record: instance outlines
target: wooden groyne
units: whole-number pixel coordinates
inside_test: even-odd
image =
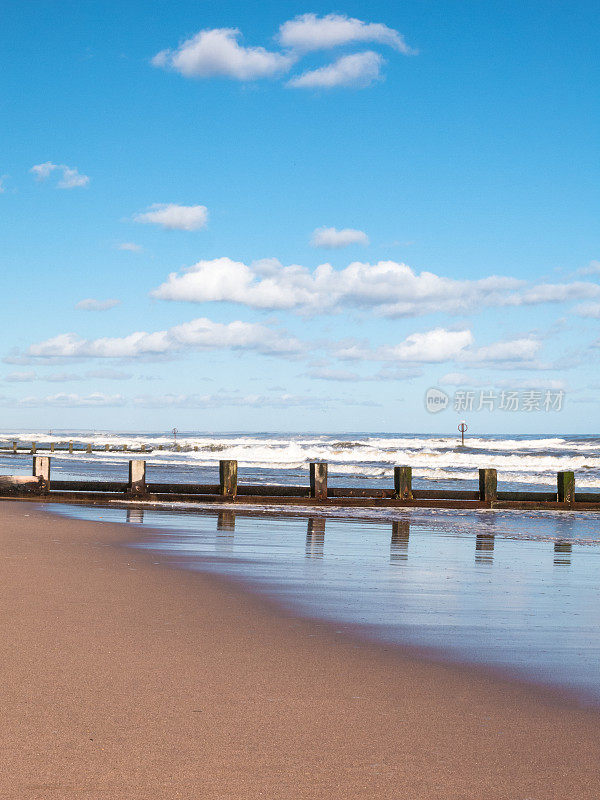
[[[177,443],[165,445],[161,444],[154,447],[149,447],[145,444],[141,443],[134,447],[124,444],[120,445],[87,443],[77,442],[73,440],[63,441],[32,441],[29,445],[19,440],[15,440],[7,444],[0,444],[0,451],[7,451],[15,454],[20,453],[35,454],[41,452],[66,452],[70,454],[88,454],[96,452],[110,452],[151,453],[155,450],[178,452],[198,451],[198,446],[182,445]]]
[[[411,466],[394,467],[394,486],[386,488],[329,487],[327,464],[322,462],[310,463],[309,484],[304,486],[252,485],[238,482],[238,462],[233,460],[219,461],[219,483],[211,484],[160,483],[147,481],[146,460],[130,459],[128,479],[121,482],[90,480],[52,480],[51,475],[51,457],[34,455],[32,476],[0,476],[0,498],[38,499],[61,502],[96,503],[121,500],[149,502],[230,503],[375,507],[421,507],[471,509],[484,508],[580,510],[600,511],[600,493],[576,492],[574,472],[564,471],[556,473],[556,491],[523,492],[499,490],[496,469],[480,469],[478,490],[413,489]]]

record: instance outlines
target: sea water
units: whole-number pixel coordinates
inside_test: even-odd
[[[30,474],[32,456],[23,452],[14,455],[8,446],[15,440],[28,448],[34,440],[41,446],[52,441],[64,448],[70,439],[79,449],[90,443],[98,446],[111,445],[111,451],[77,452],[71,455],[64,449],[53,453],[52,474],[58,479],[127,480],[127,459],[144,458],[147,463],[147,478],[149,482],[217,483],[219,459],[234,459],[239,461],[239,479],[241,483],[303,485],[308,484],[308,464],[320,459],[329,463],[329,485],[338,486],[381,488],[393,486],[393,468],[397,465],[412,466],[415,488],[476,489],[479,467],[497,468],[499,487],[504,490],[552,490],[556,488],[556,471],[575,470],[578,489],[600,490],[600,436],[542,436],[512,435],[468,436],[462,448],[458,438],[440,435],[355,433],[343,435],[277,434],[227,434],[189,433],[176,435],[177,451],[174,436],[159,432],[143,434],[69,431],[42,433],[34,431],[4,431],[0,437],[0,470],[4,474]],[[128,452],[142,445],[148,449],[143,455]]]

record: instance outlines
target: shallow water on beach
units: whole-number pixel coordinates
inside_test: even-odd
[[[134,546],[152,549],[180,567],[234,577],[300,614],[335,622],[339,632],[358,625],[365,634],[382,642],[431,648],[444,658],[502,668],[521,678],[574,691],[582,699],[600,704],[600,514],[555,512],[372,510],[350,519],[351,509],[320,512],[298,509],[291,513],[238,506],[189,511],[180,506],[167,509],[109,508],[53,505],[51,511],[79,518],[148,525],[156,530]]]

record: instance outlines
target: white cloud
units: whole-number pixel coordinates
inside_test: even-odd
[[[362,231],[350,228],[342,229],[337,229],[333,227],[323,227],[315,229],[310,240],[313,247],[334,248],[342,248],[354,244],[369,245],[369,239],[367,234]]]
[[[141,245],[131,242],[125,242],[117,244],[117,249],[124,251],[137,252],[141,252],[143,249]]]
[[[496,342],[486,346],[474,347],[474,338],[470,329],[452,330],[439,327],[423,332],[416,332],[406,337],[404,341],[394,345],[385,345],[374,348],[367,343],[351,339],[339,342],[334,347],[334,353],[339,359],[347,361],[378,361],[399,364],[416,364],[454,362],[478,367],[495,366],[509,366],[534,368],[538,369],[544,366],[534,361],[541,348],[541,343],[533,337],[524,337],[513,340]],[[456,378],[457,374],[451,374],[445,379]]]
[[[58,393],[53,395],[49,395],[45,397],[37,397],[31,396],[25,397],[18,401],[17,405],[28,407],[38,407],[45,408],[49,406],[56,407],[117,407],[125,405],[126,401],[121,394],[109,395],[98,393],[94,393],[87,395],[81,395],[74,393]]]
[[[239,44],[240,31],[235,28],[203,30],[184,42],[174,50],[163,50],[154,57],[152,62],[155,66],[173,69],[186,77],[203,78],[221,76],[243,81],[265,78],[287,71],[295,60],[294,55],[267,51],[264,47],[245,47]]]
[[[64,164],[56,164],[49,161],[41,164],[35,165],[30,170],[36,177],[38,181],[43,181],[48,179],[52,173],[57,170],[62,174],[57,183],[57,187],[63,189],[70,189],[88,186],[90,179],[88,176],[81,174],[76,168],[72,168]]]
[[[259,261],[249,265],[224,257],[211,260],[202,260],[179,273],[172,272],[166,281],[150,294],[159,299],[190,302],[235,302],[252,308],[273,309],[293,309],[305,313],[324,313],[349,308],[370,309],[379,315],[395,318],[443,312],[461,315],[487,307],[529,305],[600,296],[600,286],[594,283],[530,286],[525,281],[509,277],[491,276],[473,280],[457,280],[426,271],[417,274],[408,265],[392,261],[380,261],[376,263],[353,262],[339,271],[326,262],[312,271],[300,265],[283,266],[275,259]]]
[[[166,229],[192,231],[200,229],[206,226],[208,218],[208,212],[206,207],[202,205],[188,206],[173,204],[152,204],[147,211],[135,214],[133,218],[135,222],[146,224],[156,224]]]
[[[524,304],[535,304],[549,302],[563,302],[567,301],[600,294],[600,285],[587,282],[574,282],[566,284],[540,284],[533,287],[525,292],[522,299]]]
[[[78,302],[75,307],[77,309],[91,311],[104,311],[109,310],[119,305],[121,301],[117,299],[113,299],[99,300],[91,298],[87,298]]]
[[[541,342],[533,337],[522,337],[522,338],[506,341],[500,341],[487,346],[480,347],[463,355],[463,360],[469,361],[475,363],[511,362],[530,361],[536,357],[541,347]]]
[[[473,336],[470,330],[453,331],[442,328],[436,328],[430,331],[413,333],[398,345],[384,346],[378,349],[379,359],[397,362],[426,363],[432,363],[448,361],[461,356],[465,349],[473,343]]]
[[[407,45],[403,37],[399,32],[381,23],[367,23],[355,18],[333,13],[320,17],[313,13],[306,13],[286,22],[280,26],[278,37],[279,42],[282,46],[305,52],[312,51],[361,42],[375,42],[389,46],[407,55],[415,53]]]
[[[366,88],[381,77],[381,68],[385,62],[382,56],[372,51],[361,52],[343,56],[331,64],[313,70],[309,70],[289,80],[287,85],[294,88],[322,88],[327,89],[341,87]]]
[[[213,322],[204,317],[168,329],[152,333],[136,332],[124,337],[89,339],[84,339],[72,333],[62,334],[29,347],[26,355],[35,358],[59,357],[64,358],[136,358],[148,355],[164,355],[188,349],[199,350],[225,349],[284,355],[296,354],[303,349],[302,343],[298,340],[260,324],[237,321],[226,324]]]

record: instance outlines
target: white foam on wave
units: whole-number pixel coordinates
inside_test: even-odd
[[[477,479],[479,467],[497,468],[500,482],[540,484],[554,483],[556,471],[571,470],[577,472],[577,486],[588,488],[600,488],[600,439],[580,441],[576,438],[554,437],[516,438],[470,437],[465,448],[458,447],[455,437],[395,435],[361,435],[353,436],[249,434],[213,435],[202,434],[179,436],[180,451],[173,450],[173,437],[165,434],[90,433],[64,432],[52,435],[29,431],[3,434],[4,441],[67,443],[70,439],[80,446],[92,443],[98,446],[107,444],[114,448],[127,446],[128,450],[95,451],[91,454],[56,451],[53,456],[56,460],[75,459],[79,462],[118,465],[132,458],[144,458],[150,466],[216,469],[219,459],[236,459],[241,469],[267,470],[284,475],[292,471],[307,471],[310,461],[328,461],[331,475],[391,480],[395,465],[412,466],[414,477],[428,480]],[[142,444],[151,449],[142,454],[130,452],[139,449]],[[158,450],[160,444],[166,449]]]

